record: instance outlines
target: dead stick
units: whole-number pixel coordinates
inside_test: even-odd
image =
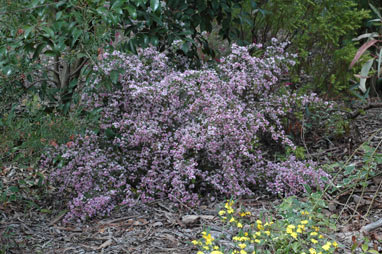
[[[382,219],[379,219],[378,221],[371,223],[361,228],[361,232],[365,232],[367,233],[377,228],[382,226]]]

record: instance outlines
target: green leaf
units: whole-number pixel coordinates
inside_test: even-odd
[[[122,5],[123,3],[124,2],[120,0],[116,0],[112,5],[110,9],[115,10],[119,9]]]
[[[150,6],[154,13],[157,9],[158,9],[160,4],[159,0],[150,0]]]
[[[74,30],[73,28],[72,35],[73,39],[71,44],[72,46],[72,48],[82,33],[82,30],[80,30],[76,28]]]
[[[107,128],[105,131],[105,133],[107,137],[107,138],[112,139],[116,136],[116,134],[112,128]]]
[[[252,9],[256,9],[257,8],[257,4],[256,1],[252,0],[250,0],[250,2]]]
[[[124,8],[128,10],[128,12],[132,19],[136,19],[137,18],[137,14],[136,9],[135,7],[131,5],[128,5]]]
[[[362,246],[361,247],[364,252],[366,252],[368,249],[368,245],[366,244],[362,244]]]
[[[47,27],[43,27],[42,30],[46,32],[46,35],[50,38],[54,38],[54,32],[51,28]]]
[[[58,21],[61,17],[63,13],[64,12],[60,11],[56,13],[56,21]]]
[[[29,34],[31,33],[34,28],[34,26],[28,26],[28,27],[24,29],[24,39],[28,38]]]
[[[135,0],[135,2],[137,5],[138,6],[145,6],[147,2],[147,0]]]
[[[312,193],[311,187],[307,184],[305,184],[303,185],[307,193],[310,194]]]
[[[349,175],[352,174],[353,170],[354,172],[355,166],[354,164],[351,164],[349,165],[344,168],[345,170],[345,175]]]
[[[188,41],[186,44],[185,42],[182,46],[182,48],[181,48],[184,53],[187,54],[190,48],[190,44]]]
[[[12,73],[12,68],[9,66],[5,66],[2,71],[6,76],[10,76]]]
[[[108,10],[104,7],[100,7],[96,9],[96,11],[99,15],[104,16],[106,16],[108,12]]]
[[[68,88],[71,89],[75,88],[77,85],[77,81],[79,80],[76,79],[74,79],[70,81]]]
[[[15,193],[19,192],[19,190],[17,186],[10,186],[8,189],[10,192]]]
[[[45,55],[53,57],[61,55],[59,53],[59,52],[51,50],[48,50],[44,52],[44,56]]]
[[[159,43],[159,41],[158,37],[154,36],[152,37],[151,37],[150,41],[153,46],[157,46]]]
[[[378,16],[381,21],[382,19],[382,15],[381,14],[375,6],[370,3],[369,4],[371,8],[374,12]]]
[[[40,43],[36,48],[32,58],[33,60],[33,61],[37,59],[39,56],[41,52],[44,48],[46,45],[46,43]]]
[[[114,84],[118,82],[119,76],[120,75],[119,71],[115,70],[112,70],[110,74],[110,77],[112,81]]]

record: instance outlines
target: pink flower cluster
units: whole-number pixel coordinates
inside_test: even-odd
[[[96,69],[100,73],[83,99],[88,109],[101,108],[100,134],[89,133],[85,136],[78,136],[71,147],[61,146],[42,159],[42,166],[54,168],[51,179],[73,195],[67,220],[81,219],[107,213],[116,205],[124,204],[133,205],[136,199],[145,202],[158,198],[168,198],[173,201],[196,205],[203,196],[231,195],[236,196],[252,195],[260,188],[265,188],[273,193],[294,194],[304,190],[304,183],[316,187],[322,184],[321,177],[327,175],[311,162],[297,162],[293,156],[287,162],[273,162],[271,153],[283,151],[287,147],[295,148],[291,139],[286,135],[282,123],[289,114],[302,110],[310,103],[321,103],[315,96],[299,96],[285,92],[281,94],[277,92],[283,85],[278,83],[278,77],[286,71],[287,66],[294,63],[293,58],[283,51],[283,45],[276,44],[264,49],[259,57],[250,54],[261,45],[246,47],[232,46],[232,53],[213,68],[206,66],[199,70],[178,71],[172,68],[166,55],[149,48],[140,50],[138,55],[129,55],[119,52],[105,53],[102,61]],[[118,85],[108,88],[99,85],[104,75],[108,75],[114,70],[123,70],[119,77]]]

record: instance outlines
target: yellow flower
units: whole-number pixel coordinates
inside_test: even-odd
[[[242,217],[246,216],[246,212],[241,212],[240,215]]]
[[[264,231],[265,234],[269,236],[270,235],[270,231]]]
[[[194,240],[191,242],[195,245],[198,245],[199,243],[199,241],[195,240]]]
[[[256,236],[261,236],[261,232],[256,232],[256,234],[255,232]]]
[[[242,250],[241,249],[240,254],[246,254],[248,253],[244,250]]]
[[[316,254],[317,253],[315,249],[314,248],[310,248],[309,250],[310,254]]]
[[[325,249],[323,250],[328,251],[330,249],[330,245],[331,245],[329,241],[328,243],[327,243],[321,247],[323,248],[321,249]]]
[[[263,225],[259,224],[257,226],[258,230],[264,230],[264,229]]]
[[[290,234],[294,239],[297,239],[297,233],[294,232]]]
[[[233,222],[235,222],[235,218],[233,217],[228,221],[232,223]]]
[[[316,232],[311,232],[310,235],[313,236],[317,236],[319,234]]]
[[[338,243],[334,241],[333,244],[332,242],[333,247],[337,248],[338,247]]]
[[[213,240],[215,239],[210,235],[212,234],[207,234],[209,235],[204,235],[203,237],[205,240],[205,244],[207,245],[211,245]]]
[[[289,228],[288,229],[287,227],[286,232],[289,234],[293,233],[293,229]]]
[[[262,221],[260,220],[256,220],[257,225],[258,224],[262,224]]]
[[[292,225],[288,225],[287,228],[294,229],[296,228],[295,225],[291,224]]]
[[[246,213],[247,216],[250,216],[251,214],[250,210],[249,212],[248,210]]]
[[[297,229],[297,233],[302,233],[302,231],[300,227]]]
[[[300,223],[304,225],[308,224],[308,220],[302,220]]]
[[[204,252],[200,251],[198,251],[197,254],[204,254]]]
[[[215,249],[213,250],[218,250],[220,248],[217,246],[212,247]]]
[[[314,226],[312,227],[317,233],[319,231],[319,227]]]
[[[209,250],[209,246],[204,246],[202,247],[206,250]]]
[[[214,250],[216,251],[213,251],[209,254],[224,254],[220,251],[218,251]]]
[[[260,240],[258,239],[253,240],[257,243],[260,243]]]
[[[227,209],[231,207],[232,207],[233,203],[233,201],[227,201],[225,205],[226,210]]]
[[[305,211],[301,211],[301,215],[309,215],[309,212]]]
[[[245,249],[247,245],[244,243],[240,244],[238,244],[239,248],[244,249]]]
[[[319,236],[319,239],[323,239],[324,237],[321,233]]]
[[[221,210],[221,212],[220,210],[218,214],[221,216],[227,213],[223,210]]]
[[[247,236],[248,236],[248,232],[245,232],[244,235]]]
[[[244,226],[239,222],[238,221],[237,226],[238,228],[242,228]]]
[[[311,239],[311,241],[313,244],[317,244],[319,242],[315,239]]]

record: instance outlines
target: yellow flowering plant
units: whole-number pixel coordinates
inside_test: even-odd
[[[339,248],[339,244],[335,241],[328,239],[323,226],[318,226],[319,223],[315,220],[315,212],[307,209],[298,211],[293,211],[294,217],[287,217],[282,208],[277,219],[261,214],[257,217],[250,212],[235,208],[235,202],[229,199],[218,212],[218,215],[228,231],[232,232],[228,239],[215,239],[206,231],[202,231],[202,239],[193,241],[193,243],[199,250],[195,254],[256,254],[265,253],[290,254],[294,253],[303,254],[332,254]],[[223,245],[227,242],[233,243],[227,247]],[[282,203],[281,208],[285,207]]]

